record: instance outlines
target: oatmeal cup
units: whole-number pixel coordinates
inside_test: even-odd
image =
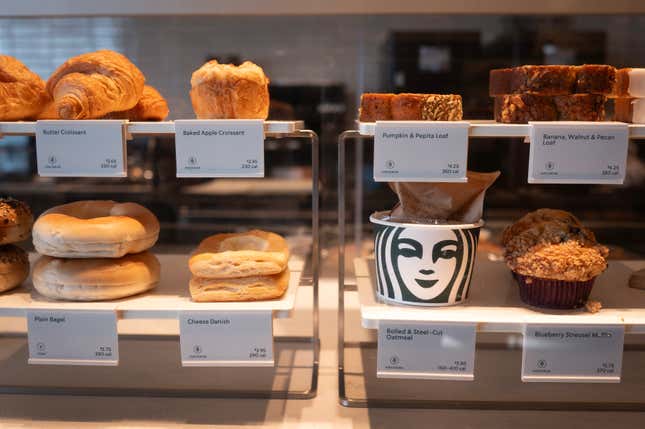
[[[469,224],[451,223],[425,224],[400,222],[391,220],[389,211],[373,213],[370,217],[370,222],[375,226],[375,248],[377,295],[386,302],[420,306],[445,306],[463,303],[468,297],[480,230],[484,221]]]

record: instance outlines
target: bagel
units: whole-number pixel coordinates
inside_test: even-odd
[[[144,207],[135,203],[119,203],[112,201],[78,201],[51,208],[42,214],[34,223],[33,234],[33,243],[37,252],[48,256],[72,258],[118,258],[130,253],[137,253],[148,249],[154,245],[158,238],[160,224],[154,214]]]
[[[278,234],[259,230],[252,230],[242,233],[235,233],[217,234],[204,239],[200,244],[189,260],[189,267],[192,274],[197,277],[216,279],[227,279],[241,277],[274,275],[282,272],[287,266],[289,255],[289,250],[286,240]]]
[[[14,245],[5,245],[0,247],[0,293],[14,288],[21,284],[28,276],[29,272],[29,262],[28,257],[25,251],[19,247]]]
[[[22,241],[28,238],[30,233],[33,221],[32,213],[28,205],[21,201],[11,198],[2,198],[0,201],[0,245],[18,242]]]
[[[42,295],[48,298],[60,300],[83,301],[95,301],[117,299],[141,293],[156,287],[160,277],[160,265],[156,257],[150,251],[137,254],[128,255],[118,259],[107,258],[85,259],[69,259],[41,256],[35,264],[32,276],[34,288]]]
[[[250,301],[275,299],[281,297],[287,289],[289,284],[290,274],[289,268],[278,274],[267,276],[255,276],[238,278],[218,279],[212,279],[197,277],[192,277],[189,284],[190,293],[193,301],[200,302]]]

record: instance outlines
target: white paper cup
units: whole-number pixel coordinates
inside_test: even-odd
[[[395,222],[389,219],[389,211],[374,213],[369,217],[375,228],[375,252],[377,287],[377,294],[385,301],[401,304],[424,306],[446,306],[462,303],[468,298],[480,229],[484,223],[482,220],[472,224],[422,224]]]

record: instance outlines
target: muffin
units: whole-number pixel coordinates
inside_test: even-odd
[[[522,300],[529,305],[548,308],[568,309],[582,307],[587,300],[595,279],[599,275],[606,269],[608,249],[597,243],[593,232],[582,226],[579,220],[572,214],[561,210],[540,209],[525,216],[505,230],[502,237],[506,262],[518,282]]]

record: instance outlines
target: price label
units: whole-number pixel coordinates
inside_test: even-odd
[[[119,356],[116,311],[65,311],[27,310],[28,332],[29,364],[118,366]]]
[[[48,177],[127,177],[125,121],[121,120],[85,120],[81,121],[59,120],[47,120],[36,122],[36,147],[38,175]]]
[[[594,184],[622,184],[624,180],[627,155],[629,130],[627,124],[619,123],[573,122],[531,122],[529,131],[530,149],[528,183],[550,183],[573,184],[579,183]]]
[[[176,120],[175,125],[175,138],[177,173],[177,177],[264,177],[264,121],[260,120]]]
[[[274,366],[273,346],[272,311],[240,312],[182,311],[179,316],[180,326],[180,342],[182,366]]]
[[[527,325],[524,332],[522,370],[522,381],[529,382],[620,382],[622,362],[624,335],[624,327],[620,325]]]
[[[469,122],[387,121],[377,121],[374,136],[374,163],[373,168],[375,181],[462,182],[466,182],[468,139]]]
[[[476,324],[452,324],[418,323],[413,324],[381,321],[379,325],[377,360],[377,378],[384,378],[427,379],[442,380],[461,380],[470,381],[474,379],[474,368],[476,329]]]

